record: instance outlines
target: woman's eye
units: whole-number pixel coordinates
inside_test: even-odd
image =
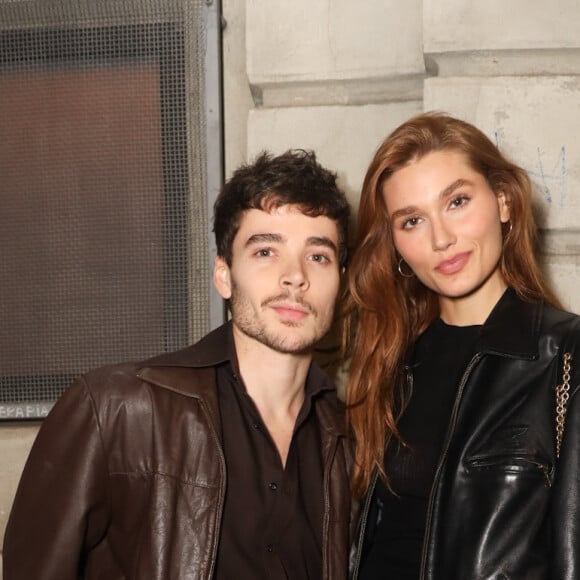
[[[468,196],[460,195],[462,196],[458,196],[451,200],[450,206],[453,208],[461,207],[466,204],[469,200]]]
[[[420,223],[420,221],[421,221],[419,217],[412,217],[404,220],[401,225],[402,229],[411,229]]]

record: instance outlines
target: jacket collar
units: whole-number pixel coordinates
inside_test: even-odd
[[[482,352],[502,355],[515,358],[532,359],[537,358],[540,327],[544,305],[542,302],[530,303],[523,301],[512,288],[508,288],[495,306],[482,327],[478,350]]]
[[[199,398],[203,398],[210,401],[216,398],[215,375],[213,368],[230,360],[235,354],[231,329],[231,322],[228,322],[208,334],[195,344],[180,350],[163,354],[144,361],[138,370],[137,376],[148,382],[183,395]]]
[[[207,400],[217,410],[217,390],[215,384],[215,367],[230,361],[233,369],[237,367],[231,320],[211,332],[195,344],[178,351],[163,354],[145,361],[139,368],[137,373],[138,377],[148,382],[183,395]],[[346,429],[340,403],[334,394],[335,388],[330,378],[317,364],[312,363],[307,378],[308,390],[313,388],[319,396],[315,408],[323,428],[338,435],[346,435]],[[333,391],[332,397],[327,396],[329,391]]]
[[[196,343],[183,349],[176,351],[159,355],[144,362],[144,366],[151,367],[164,367],[168,366],[175,367],[197,368],[215,366],[226,362],[231,359],[235,352],[233,345],[232,328],[231,322],[227,322],[209,333]]]
[[[347,436],[346,420],[344,413],[344,404],[340,401],[336,395],[336,389],[334,384],[330,377],[317,364],[313,362],[310,367],[307,379],[307,384],[316,386],[317,400],[314,404],[321,428],[336,436]]]

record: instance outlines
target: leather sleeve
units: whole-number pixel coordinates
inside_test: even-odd
[[[551,580],[571,580],[580,578],[580,347],[573,353],[572,366],[571,395],[568,404],[564,434],[560,456],[557,462],[553,493],[552,528],[554,537],[552,571]],[[580,343],[580,334],[577,341]]]
[[[63,395],[43,422],[24,469],[6,529],[3,552],[3,580],[76,580],[82,576],[82,556],[101,540],[105,533],[109,515],[109,500],[107,463],[93,401],[83,379],[79,379]]]

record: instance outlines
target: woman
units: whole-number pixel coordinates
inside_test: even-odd
[[[355,491],[365,497],[351,568],[352,578],[401,580],[560,579],[580,578],[580,454],[579,397],[580,317],[562,311],[541,274],[534,253],[536,231],[531,210],[531,183],[523,170],[507,160],[481,131],[460,120],[433,113],[415,117],[395,130],[379,148],[367,172],[361,197],[354,254],[349,271],[345,329],[351,361],[346,390],[350,424],[356,439]]]

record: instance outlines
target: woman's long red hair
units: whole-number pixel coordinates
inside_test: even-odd
[[[343,307],[343,348],[350,361],[346,389],[347,415],[356,443],[355,451],[354,490],[359,495],[363,495],[368,487],[373,470],[377,468],[388,483],[388,474],[384,474],[383,461],[385,445],[391,437],[398,437],[397,420],[407,397],[402,380],[403,361],[410,345],[439,313],[438,297],[415,278],[404,278],[398,271],[398,256],[395,248],[382,190],[385,182],[396,170],[433,151],[451,150],[463,153],[471,166],[485,177],[495,193],[504,192],[510,211],[510,224],[504,227],[504,248],[500,263],[501,272],[508,286],[513,287],[521,298],[528,301],[545,300],[556,305],[560,304],[546,282],[535,257],[537,231],[532,213],[530,180],[523,170],[506,159],[492,142],[477,128],[463,121],[438,113],[425,113],[409,120],[391,133],[378,149],[367,171],[360,198],[353,255],[350,263]]]

